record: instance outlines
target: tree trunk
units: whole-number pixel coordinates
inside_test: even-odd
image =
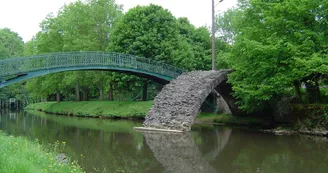
[[[300,81],[295,81],[293,82],[294,88],[296,95],[297,98],[300,103],[302,102],[302,97],[301,90],[300,89],[301,85]]]
[[[80,96],[80,92],[79,83],[80,82],[76,81],[75,90],[76,97],[76,101],[81,101]]]
[[[104,100],[103,93],[103,88],[102,86],[99,90],[100,96],[99,97],[100,101],[103,101]]]
[[[146,80],[143,85],[142,96],[142,101],[147,101],[148,98],[147,94],[148,88],[148,84]]]
[[[319,89],[318,79],[314,79],[314,81],[307,81],[305,82],[306,88],[306,90],[308,94],[308,100],[310,104],[314,103],[318,103],[321,102],[320,87]]]
[[[43,98],[42,96],[40,102],[47,102],[47,97]]]
[[[316,91],[318,102],[321,103],[323,102],[320,91],[319,81],[317,78],[315,81]]]
[[[83,91],[83,101],[88,101],[88,92],[89,94],[88,90],[89,92],[88,88],[84,88]]]
[[[109,88],[108,94],[108,98],[111,102],[112,101],[114,100],[113,95],[113,87],[112,83],[110,83]]]
[[[56,101],[59,102],[60,102],[60,92],[57,88],[56,93]]]
[[[99,92],[99,97],[100,101],[103,101],[104,99],[103,94],[104,96],[103,92],[104,94],[103,89],[104,91],[103,86],[103,82],[100,83]]]

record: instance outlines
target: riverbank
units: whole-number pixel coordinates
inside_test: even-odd
[[[35,110],[51,114],[63,115],[70,116],[83,117],[106,118],[126,118],[143,119],[151,107],[153,101],[139,102],[131,102],[109,101],[84,101],[82,102],[45,102],[33,104],[28,105],[25,109],[28,110]]]
[[[126,119],[144,119],[152,104],[152,101],[142,102],[129,102],[107,101],[88,101],[84,102],[45,102],[28,105],[25,109],[30,110],[39,111],[51,114],[70,116],[94,118]],[[310,126],[309,123],[312,124],[317,123],[318,116],[307,115],[297,116],[300,117],[309,117],[305,119],[294,118],[296,123],[282,124],[275,122],[269,117],[250,117],[252,116],[241,117],[228,115],[208,114],[201,114],[196,117],[195,123],[204,124],[213,124],[233,126],[245,126],[259,129],[264,132],[277,134],[278,135],[303,134],[321,136],[328,136],[328,131],[324,128],[316,128],[319,126]],[[293,108],[295,113],[300,114],[298,109]],[[321,118],[319,122],[323,122]],[[309,119],[310,116],[313,119]]]
[[[0,131],[0,172],[7,173],[15,173],[13,172],[22,173],[35,173],[39,172],[52,173],[82,173],[82,170],[77,164],[73,163],[72,164],[68,163],[67,164],[61,163],[56,159],[56,153],[55,153],[44,146],[39,144],[37,141],[33,142],[23,137],[17,137],[9,136]]]
[[[45,102],[33,104],[28,105],[25,109],[28,110],[39,111],[44,112],[49,114],[53,114],[69,116],[83,117],[106,118],[115,118],[126,119],[131,118],[144,119],[144,118],[150,109],[153,101],[141,102],[129,102],[107,101],[87,101],[85,102]],[[248,125],[246,126],[263,125],[264,120],[260,118],[250,117],[236,117],[229,115],[207,114],[201,114],[196,118],[196,122],[201,123],[205,123],[210,124],[212,123],[228,125]]]
[[[212,124],[232,126],[236,126],[251,127],[255,130],[260,131],[266,133],[271,133],[277,135],[295,135],[299,134],[313,136],[328,137],[328,131],[326,127],[322,126],[310,126],[305,124],[305,122],[309,122],[309,118],[302,120],[298,120],[297,122],[285,123],[272,122],[272,120],[264,117],[239,117],[228,115],[206,114],[201,114],[196,118],[195,122],[201,124],[205,123],[206,124]],[[315,122],[318,120],[313,120],[310,122]]]

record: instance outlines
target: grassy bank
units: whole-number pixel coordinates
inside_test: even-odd
[[[27,110],[35,110],[53,114],[68,115],[72,116],[87,117],[92,117],[115,118],[144,118],[147,113],[150,109],[153,101],[143,102],[129,102],[107,101],[88,101],[86,102],[48,102],[32,104],[26,107]],[[237,117],[228,115],[206,114],[200,114],[196,119],[197,122],[202,123],[218,123],[228,125],[246,125],[250,126],[255,125],[262,125],[264,120],[260,118],[252,117]]]
[[[93,117],[116,118],[144,118],[147,113],[151,107],[152,103],[151,101],[145,102],[130,102],[108,101],[89,101],[85,102],[50,102],[38,103],[29,105],[24,109],[31,110],[35,110],[42,111],[48,113],[64,115],[76,116],[85,117]]]
[[[46,113],[32,110],[27,110],[27,112],[31,115],[43,118],[62,125],[80,128],[82,129],[86,129],[97,130],[105,132],[118,132],[131,133],[135,133],[136,131],[132,129],[135,127],[141,126],[142,120],[140,121],[136,121],[116,120],[112,120],[102,121],[101,119],[97,119],[93,118],[92,119],[86,118],[69,118],[65,116],[55,116],[47,114]]]
[[[48,151],[50,150],[36,142],[30,141],[22,137],[18,137],[8,136],[0,131],[0,172],[7,173],[39,173],[43,172],[48,173],[81,173],[82,171],[77,164],[61,164],[55,160],[56,154]]]

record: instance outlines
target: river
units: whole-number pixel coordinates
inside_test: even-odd
[[[63,152],[80,164],[87,173],[124,173],[199,173],[203,172],[236,173],[326,173],[328,169],[328,143],[326,138],[316,138],[304,136],[280,136],[259,132],[244,128],[237,128],[203,125],[194,125],[190,133],[178,134],[136,132],[132,128],[136,126],[142,126],[142,121],[132,121],[73,118],[36,113],[16,112],[5,110],[0,110],[0,129],[8,134],[16,136],[25,136],[33,140],[38,139],[39,143],[52,144],[58,141],[63,148]]]

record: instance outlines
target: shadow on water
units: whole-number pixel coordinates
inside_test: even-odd
[[[278,136],[252,131],[248,129],[207,126],[194,126],[191,133],[177,134],[142,132],[137,132],[131,129],[136,126],[140,126],[143,122],[135,121],[125,121],[77,118],[48,115],[41,113],[29,113],[0,110],[0,129],[9,134],[14,135],[25,136],[31,139],[36,139],[45,144],[54,144],[57,140],[61,143],[66,142],[63,152],[79,162],[87,173],[106,172],[121,172],[142,173],[149,172],[192,173],[196,172],[249,173],[253,172],[272,173],[276,172],[301,173],[311,172],[324,173],[328,171],[328,141],[323,138],[312,138],[301,136]]]

